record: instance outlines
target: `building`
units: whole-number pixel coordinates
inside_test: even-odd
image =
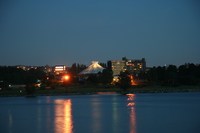
[[[54,76],[55,80],[62,82],[63,80],[63,76],[67,73],[66,66],[64,65],[58,65],[54,66]]]
[[[66,73],[66,66],[64,65],[56,65],[54,68],[54,72],[57,74]]]
[[[108,69],[112,70],[113,72],[113,76],[115,76],[119,75],[121,71],[125,71],[125,63],[127,62],[123,61],[121,61],[111,60],[107,62]]]
[[[79,73],[79,75],[83,75],[92,74],[99,74],[97,73],[104,71],[102,70],[106,68],[103,68],[100,64],[99,66],[98,61],[92,61],[92,64],[88,67]]]
[[[145,58],[140,59],[142,60],[127,60],[126,63],[125,67],[127,68],[125,68],[129,73],[133,74],[137,74],[136,75],[142,72],[146,71],[146,63]]]
[[[46,73],[51,73],[53,70],[53,68],[47,65],[43,68],[43,71]]]
[[[19,65],[15,67],[20,68],[24,70],[25,71],[29,71],[31,69],[37,69],[39,67],[33,66],[27,66]]]
[[[146,62],[145,58],[143,58],[140,60],[129,60],[125,58],[124,57],[122,61],[111,60],[107,62],[108,68],[109,69],[113,71],[113,76],[115,76],[119,75],[121,71],[127,71],[131,74],[133,74],[137,76],[140,73],[146,71]]]
[[[79,81],[82,81],[88,78],[90,74],[91,75],[96,75],[100,72],[102,72],[105,68],[98,64],[98,61],[92,61],[92,64],[78,74],[79,75],[78,78],[79,76]]]

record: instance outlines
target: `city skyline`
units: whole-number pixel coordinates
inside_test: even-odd
[[[46,66],[65,65],[69,67],[74,63],[83,64],[89,66],[92,61],[98,61],[105,64],[109,60],[121,60],[123,56],[132,59],[138,59],[145,58],[147,63],[146,67],[163,66],[166,64],[170,64],[178,66],[188,63],[200,64],[199,44],[200,40],[200,19],[199,15],[200,11],[200,1],[177,0],[171,1],[163,1],[155,0],[151,1],[145,0],[121,1],[123,0],[97,1],[92,1],[88,0],[84,1],[77,0],[73,1],[34,1],[29,0],[9,1],[4,0],[0,2],[1,17],[0,24],[0,57],[0,66],[13,66],[17,65],[34,66]]]

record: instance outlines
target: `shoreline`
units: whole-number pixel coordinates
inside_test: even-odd
[[[63,96],[80,95],[102,95],[97,93],[100,92],[105,92],[105,95],[110,95],[108,94],[110,93],[106,94],[106,92],[117,92],[115,93],[118,94],[135,94],[152,93],[178,93],[195,92],[200,92],[200,88],[196,88],[194,89],[169,89],[153,90],[148,89],[144,90],[129,90],[125,92],[121,91],[102,91],[86,92],[77,92],[71,93],[73,92],[69,93],[53,93],[39,94],[41,93],[37,94],[30,95],[22,94],[10,94],[0,95],[0,97],[29,97],[46,96]]]

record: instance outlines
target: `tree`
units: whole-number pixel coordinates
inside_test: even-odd
[[[107,68],[107,67],[106,63],[100,63],[98,64],[105,68]]]
[[[26,77],[28,73],[22,69],[14,67],[9,66],[7,67],[0,67],[0,75],[1,79],[0,80],[4,82],[4,83],[11,84],[24,84]]]
[[[70,69],[69,68],[69,73],[73,75],[77,75],[77,66],[75,62],[74,65],[73,63]]]
[[[166,84],[169,85],[173,85],[173,86],[177,84],[177,67],[174,65],[169,65],[168,69],[167,67],[166,76],[166,82],[167,80]]]
[[[92,75],[94,74],[90,75],[89,76],[87,80],[91,83],[95,85],[98,84],[98,79],[97,75]]]
[[[122,57],[123,62],[124,61],[128,61],[129,60],[125,57]]]
[[[87,68],[86,65],[81,64],[77,64],[77,68],[76,66],[77,70],[77,74]]]
[[[200,74],[200,69],[198,69],[200,66],[192,64],[186,64],[188,65],[183,65],[179,66],[178,71],[178,81],[180,84],[187,85],[197,85],[199,83],[200,79],[199,80]]]
[[[157,82],[162,83],[160,82],[164,81],[165,77],[165,67],[158,66],[156,69],[157,77]]]
[[[102,71],[103,72],[98,74],[100,75],[99,78],[100,83],[104,84],[102,85],[110,84],[112,82],[113,78],[113,74],[112,70],[105,69]]]
[[[182,65],[178,67],[178,75],[181,76],[186,76],[187,74],[187,69],[185,65]]]
[[[119,80],[118,84],[120,88],[125,92],[122,93],[126,93],[127,89],[129,88],[131,84],[131,80],[128,72],[126,70],[125,72],[121,72],[119,76]]]
[[[157,74],[156,67],[152,67],[154,68],[151,68],[148,72],[149,81],[152,82],[157,82]]]
[[[25,86],[26,84],[25,90],[28,95],[33,95],[35,92],[36,91],[35,84],[37,80],[36,77],[29,75],[26,77]]]
[[[35,77],[40,80],[46,80],[46,73],[45,72],[38,69],[31,68],[29,71],[29,74],[34,77]]]

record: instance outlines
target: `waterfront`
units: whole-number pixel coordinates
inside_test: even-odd
[[[176,132],[187,133],[189,132],[196,133],[200,132],[199,122],[200,118],[200,92],[190,92],[188,93],[147,93],[141,94],[119,95],[115,94],[111,95],[82,95],[60,96],[37,96],[36,98],[14,97],[0,97],[0,123],[1,127],[0,132],[7,133],[29,132],[30,133],[42,133],[46,132],[51,133],[73,133],[71,132],[78,133],[118,133],[145,133],[149,132],[156,133],[178,133]]]

